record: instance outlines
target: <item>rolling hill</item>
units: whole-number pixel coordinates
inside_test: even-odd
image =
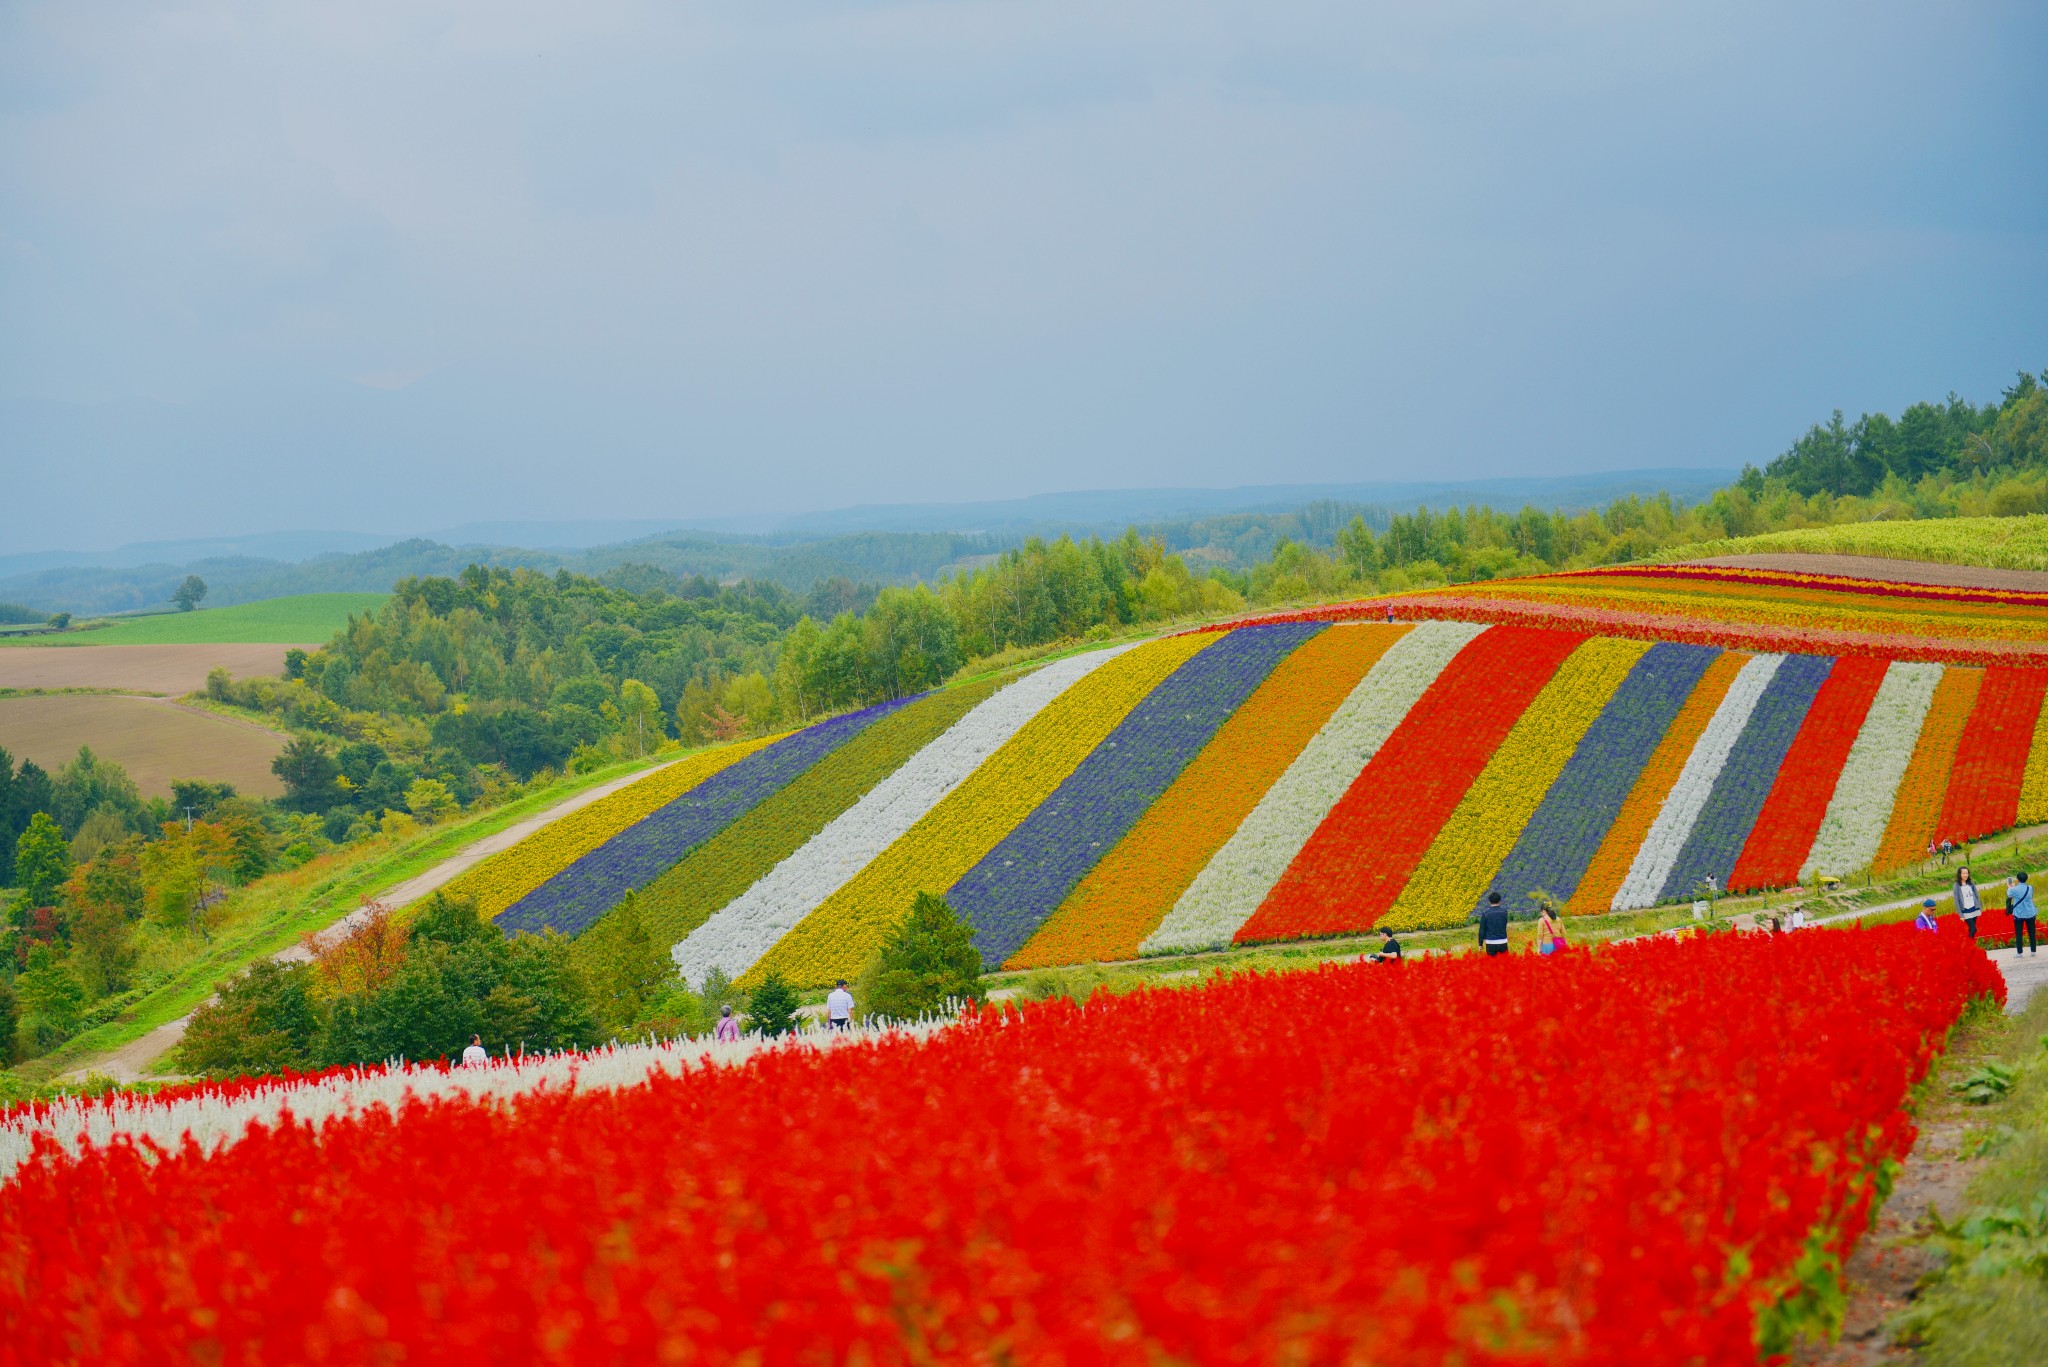
[[[1963,841],[2048,816],[2048,596],[1706,567],[1634,567],[1468,585],[1295,613],[1067,655],[1023,674],[972,681],[686,760],[474,871],[457,886],[507,929],[580,934],[627,900],[694,982],[715,968],[748,982],[773,968],[806,985],[855,974],[918,890],[945,893],[991,966],[1029,967],[1394,927],[1458,925],[1495,889],[1522,915],[1543,895],[1582,914],[1900,868],[1942,837]]]

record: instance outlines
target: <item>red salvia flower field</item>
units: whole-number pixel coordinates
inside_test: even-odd
[[[1890,663],[1870,656],[1838,658],[1808,712],[1729,879],[1729,888],[1739,891],[1794,884],[1821,825],[1845,763]]]
[[[1756,1361],[1758,1312],[1797,1291],[1794,1269],[1810,1246],[1841,1257],[1868,1223],[1880,1168],[1912,1142],[1904,1101],[1973,995],[2004,996],[1999,975],[1961,934],[1890,929],[1641,942],[1592,953],[1344,967],[988,1012],[926,1037],[784,1049],[615,1090],[540,1091],[501,1102],[439,1101],[251,1131],[219,1151],[43,1150],[0,1195],[0,1358],[8,1362],[1018,1362],[1718,1363]]]

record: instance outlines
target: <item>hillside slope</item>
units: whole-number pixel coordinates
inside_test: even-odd
[[[652,799],[625,794],[587,813],[579,842],[503,856],[464,880],[502,926],[578,934],[631,894],[693,982],[714,968],[748,981],[773,968],[807,985],[855,974],[918,890],[940,891],[973,926],[985,962],[1023,967],[1391,927],[1458,925],[1496,889],[1522,915],[1541,892],[1582,913],[1908,866],[1940,838],[1964,840],[2048,817],[2048,597],[1698,568],[1637,569],[1468,585],[1298,613],[1071,655],[997,688],[948,690],[875,708],[770,741]]]

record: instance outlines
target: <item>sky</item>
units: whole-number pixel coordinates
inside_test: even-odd
[[[0,551],[309,528],[405,531],[487,518],[728,518],[860,504],[1001,498],[1072,489],[1462,478],[1765,462],[1831,409],[1890,411],[1953,391],[1983,401],[2048,356],[2048,8],[2035,3],[1424,3],[996,0],[902,3],[479,0],[0,3]]]

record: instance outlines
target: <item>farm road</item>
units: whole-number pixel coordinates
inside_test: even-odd
[[[396,909],[428,895],[485,858],[502,851],[557,820],[665,767],[660,764],[584,791],[474,843],[423,872],[385,891],[376,902]],[[62,1075],[65,1080],[81,1080],[92,1071],[125,1083],[143,1078],[150,1066],[178,1045],[190,1020],[189,1015],[167,1023],[114,1050],[84,1062]],[[356,909],[312,937],[321,947],[349,933],[370,913],[368,907]],[[311,957],[304,944],[295,944],[272,956],[279,962],[303,961]]]

